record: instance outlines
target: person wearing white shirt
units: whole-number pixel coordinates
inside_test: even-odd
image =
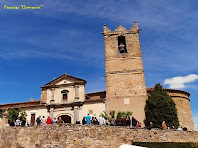
[[[21,122],[22,122],[19,117],[18,118],[15,123],[15,126],[21,126]]]
[[[98,119],[99,125],[104,125],[104,120],[101,116],[101,114]]]

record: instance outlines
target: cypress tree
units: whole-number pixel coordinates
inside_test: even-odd
[[[167,126],[171,128],[174,126],[176,128],[178,128],[179,124],[177,113],[177,111],[175,103],[165,90],[164,90],[160,84],[156,84],[154,90],[150,92],[150,93],[148,96],[148,100],[146,101],[146,105],[145,109],[146,119],[147,123],[148,123],[152,122],[154,127],[156,128],[160,128],[162,124],[163,121],[165,121]]]

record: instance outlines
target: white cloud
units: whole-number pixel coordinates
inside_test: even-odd
[[[189,74],[191,75],[183,76],[179,76],[171,78],[166,79],[164,82],[164,84],[170,85],[169,86],[169,88],[178,89],[186,88],[189,87],[185,84],[187,83],[191,83],[198,79],[198,75],[194,74]]]

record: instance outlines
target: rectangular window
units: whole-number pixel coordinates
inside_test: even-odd
[[[67,100],[67,94],[63,94],[63,100]]]

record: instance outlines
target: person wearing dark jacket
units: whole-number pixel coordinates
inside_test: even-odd
[[[15,126],[15,119],[13,119],[11,123],[10,121],[10,126]]]
[[[131,124],[130,117],[128,117],[126,123],[126,125],[130,127]]]
[[[37,125],[41,125],[41,116],[40,116],[36,119]]]
[[[82,122],[83,126],[84,125],[88,122],[86,122],[86,117],[84,115]]]
[[[21,124],[21,125],[23,128],[26,124],[26,120],[27,119],[23,118]]]
[[[116,121],[114,122],[116,122],[116,126],[121,126],[121,119],[117,117]]]

